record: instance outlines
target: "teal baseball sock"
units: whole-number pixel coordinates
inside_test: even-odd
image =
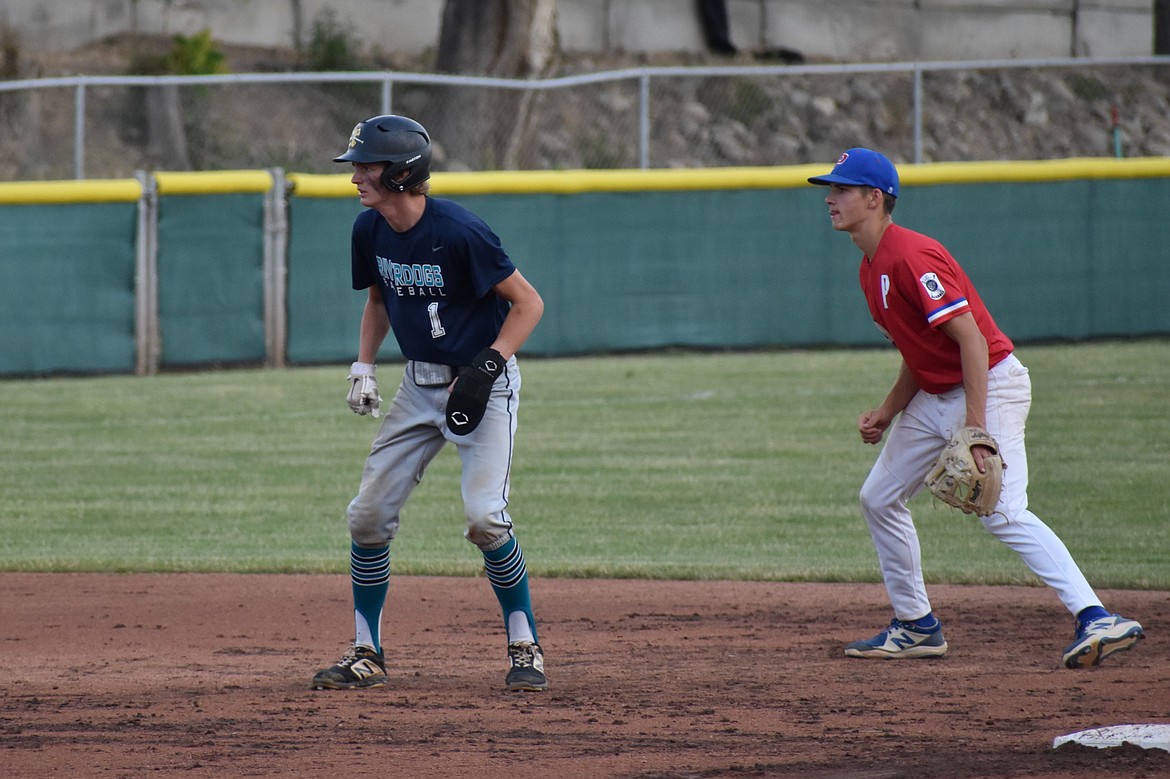
[[[497,549],[483,551],[486,575],[500,604],[503,614],[509,642],[528,640],[537,643],[536,627],[532,609],[526,565],[523,552],[513,536]]]
[[[390,577],[389,546],[366,548],[351,544],[351,576],[355,615],[355,644],[370,646],[381,652],[380,626]]]

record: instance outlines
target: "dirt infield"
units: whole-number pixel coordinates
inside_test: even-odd
[[[544,693],[506,693],[499,613],[485,579],[395,577],[386,619],[391,685],[377,690],[314,692],[307,685],[314,671],[339,657],[352,630],[347,576],[0,574],[0,775],[7,777],[518,777],[672,779],[803,777],[810,779],[1170,777],[1170,751],[1134,748],[1051,747],[1054,736],[1091,727],[1170,720],[1170,592],[1106,591],[1106,606],[1143,621],[1150,638],[1098,668],[1071,672],[1060,667],[1059,653],[1070,637],[1071,620],[1045,588],[934,586],[931,592],[952,650],[946,659],[890,662],[845,659],[840,649],[845,642],[872,634],[889,619],[884,593],[877,585],[535,579],[533,591],[552,688]]]

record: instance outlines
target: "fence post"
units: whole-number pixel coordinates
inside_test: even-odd
[[[649,86],[650,74],[643,73],[640,78],[640,102],[639,129],[639,157],[641,169],[649,169],[650,119],[649,110],[649,99],[650,93]]]
[[[265,198],[264,237],[263,255],[264,323],[267,357],[266,362],[271,367],[285,367],[287,348],[287,288],[288,214],[287,181],[283,169],[275,168],[270,170],[272,177],[272,185]]]
[[[75,88],[74,125],[74,177],[79,180],[85,178],[85,107],[86,97],[84,81],[79,81]]]
[[[135,175],[141,185],[142,190],[138,205],[138,219],[136,235],[135,315],[136,369],[137,375],[152,375],[158,372],[161,349],[159,333],[157,256],[157,190],[153,175],[143,171],[137,171]]]

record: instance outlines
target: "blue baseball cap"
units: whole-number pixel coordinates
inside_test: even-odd
[[[876,188],[897,198],[899,192],[899,178],[896,168],[890,160],[880,153],[864,148],[852,148],[841,154],[832,171],[824,176],[811,177],[807,180],[813,184],[823,185],[836,184],[870,187]]]

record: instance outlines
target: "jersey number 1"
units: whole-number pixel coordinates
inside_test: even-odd
[[[428,305],[427,309],[430,321],[432,338],[436,339],[445,335],[445,330],[442,325],[438,313],[439,303],[433,302]]]

